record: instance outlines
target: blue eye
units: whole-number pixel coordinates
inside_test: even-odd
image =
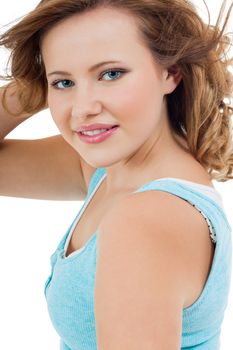
[[[119,73],[120,75],[126,71],[122,70],[111,70],[113,69],[106,71],[100,76],[102,77],[106,75],[107,75],[111,78],[106,80],[108,81],[108,80],[112,81],[110,80],[115,80],[119,78]],[[111,74],[110,76],[110,73],[113,73],[113,75]],[[116,74],[117,72],[118,74],[118,75]],[[112,78],[114,79],[111,79]]]
[[[51,85],[55,87],[57,89],[66,89],[71,87],[75,85],[74,84],[71,80],[65,79],[61,80],[57,80],[53,82],[52,83]]]
[[[64,90],[72,87],[75,85],[74,82],[68,79],[58,79],[60,80],[55,80],[55,81],[51,83],[51,86],[59,90]],[[117,70],[112,69],[107,71],[106,71],[101,74],[101,78],[104,78],[102,77],[107,76],[111,78],[109,79],[105,79],[103,80],[110,81],[114,80],[119,79],[119,77],[124,73],[126,73],[126,70],[122,69],[115,69]]]

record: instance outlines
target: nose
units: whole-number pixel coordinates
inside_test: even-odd
[[[101,113],[102,107],[102,105],[96,95],[91,89],[87,87],[85,88],[81,88],[79,87],[73,96],[72,107],[72,111],[71,113],[73,118],[85,119],[89,116],[97,115]]]

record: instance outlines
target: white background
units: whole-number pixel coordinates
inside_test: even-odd
[[[81,206],[82,202],[48,201],[0,197],[0,274],[1,278],[0,301],[1,349],[11,350],[15,349],[34,350],[48,349],[53,350],[59,349],[59,338],[52,325],[49,318],[43,292],[44,283],[50,272],[50,257],[62,237]],[[36,115],[22,124],[9,134],[7,138],[33,139],[59,134],[48,111],[44,111]],[[8,0],[0,3],[0,25],[4,25],[31,10],[39,2],[34,0]],[[222,329],[221,344],[221,350],[229,350],[233,348],[232,330],[233,318],[233,292],[231,288],[228,307],[226,311]],[[233,180],[222,184],[214,181],[214,185],[222,195],[226,212],[230,223],[233,227],[232,205],[233,187]],[[208,0],[208,5],[214,23],[221,1],[214,1]],[[0,71],[4,68],[6,56],[1,49],[0,54]],[[196,0],[195,4],[199,7],[202,14],[206,19],[202,0]],[[17,182],[17,174],[15,176]]]

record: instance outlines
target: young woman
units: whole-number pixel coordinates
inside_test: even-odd
[[[220,349],[220,332],[229,293],[231,269],[231,229],[219,194],[211,180],[226,181],[233,178],[232,109],[225,98],[232,98],[232,75],[228,69],[231,62],[227,55],[231,39],[224,33],[233,3],[228,12],[221,29],[222,10],[215,26],[208,25],[203,22],[190,2],[183,0],[120,0],[42,0],[36,8],[0,37],[0,44],[12,50],[10,83],[2,89],[0,171],[0,195],[34,198],[84,200],[84,205],[57,247],[51,258],[51,274],[45,284],[45,295],[51,320],[61,339],[61,349],[66,350],[166,350],[190,349],[215,350]],[[61,135],[37,140],[3,140],[9,131],[33,114],[48,106]]]

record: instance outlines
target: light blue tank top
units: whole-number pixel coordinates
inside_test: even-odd
[[[66,257],[65,252],[74,226],[103,179],[106,175],[106,168],[98,168],[93,175],[89,185],[87,196],[81,209],[59,244],[51,259],[51,274],[46,282],[44,291],[51,320],[61,340],[60,350],[102,350],[97,348],[94,309],[94,294],[96,263],[98,255],[98,231],[93,234],[84,246]],[[218,201],[205,194],[196,186],[191,183],[170,178],[164,178],[149,182],[140,187],[136,192],[141,192],[151,190],[165,191],[175,195],[189,202],[200,211],[207,221],[210,230],[211,238],[216,246],[211,269],[207,281],[201,294],[194,304],[183,309],[182,336],[181,350],[219,350],[221,327],[228,300],[231,277],[232,254],[231,231],[224,209]]]

